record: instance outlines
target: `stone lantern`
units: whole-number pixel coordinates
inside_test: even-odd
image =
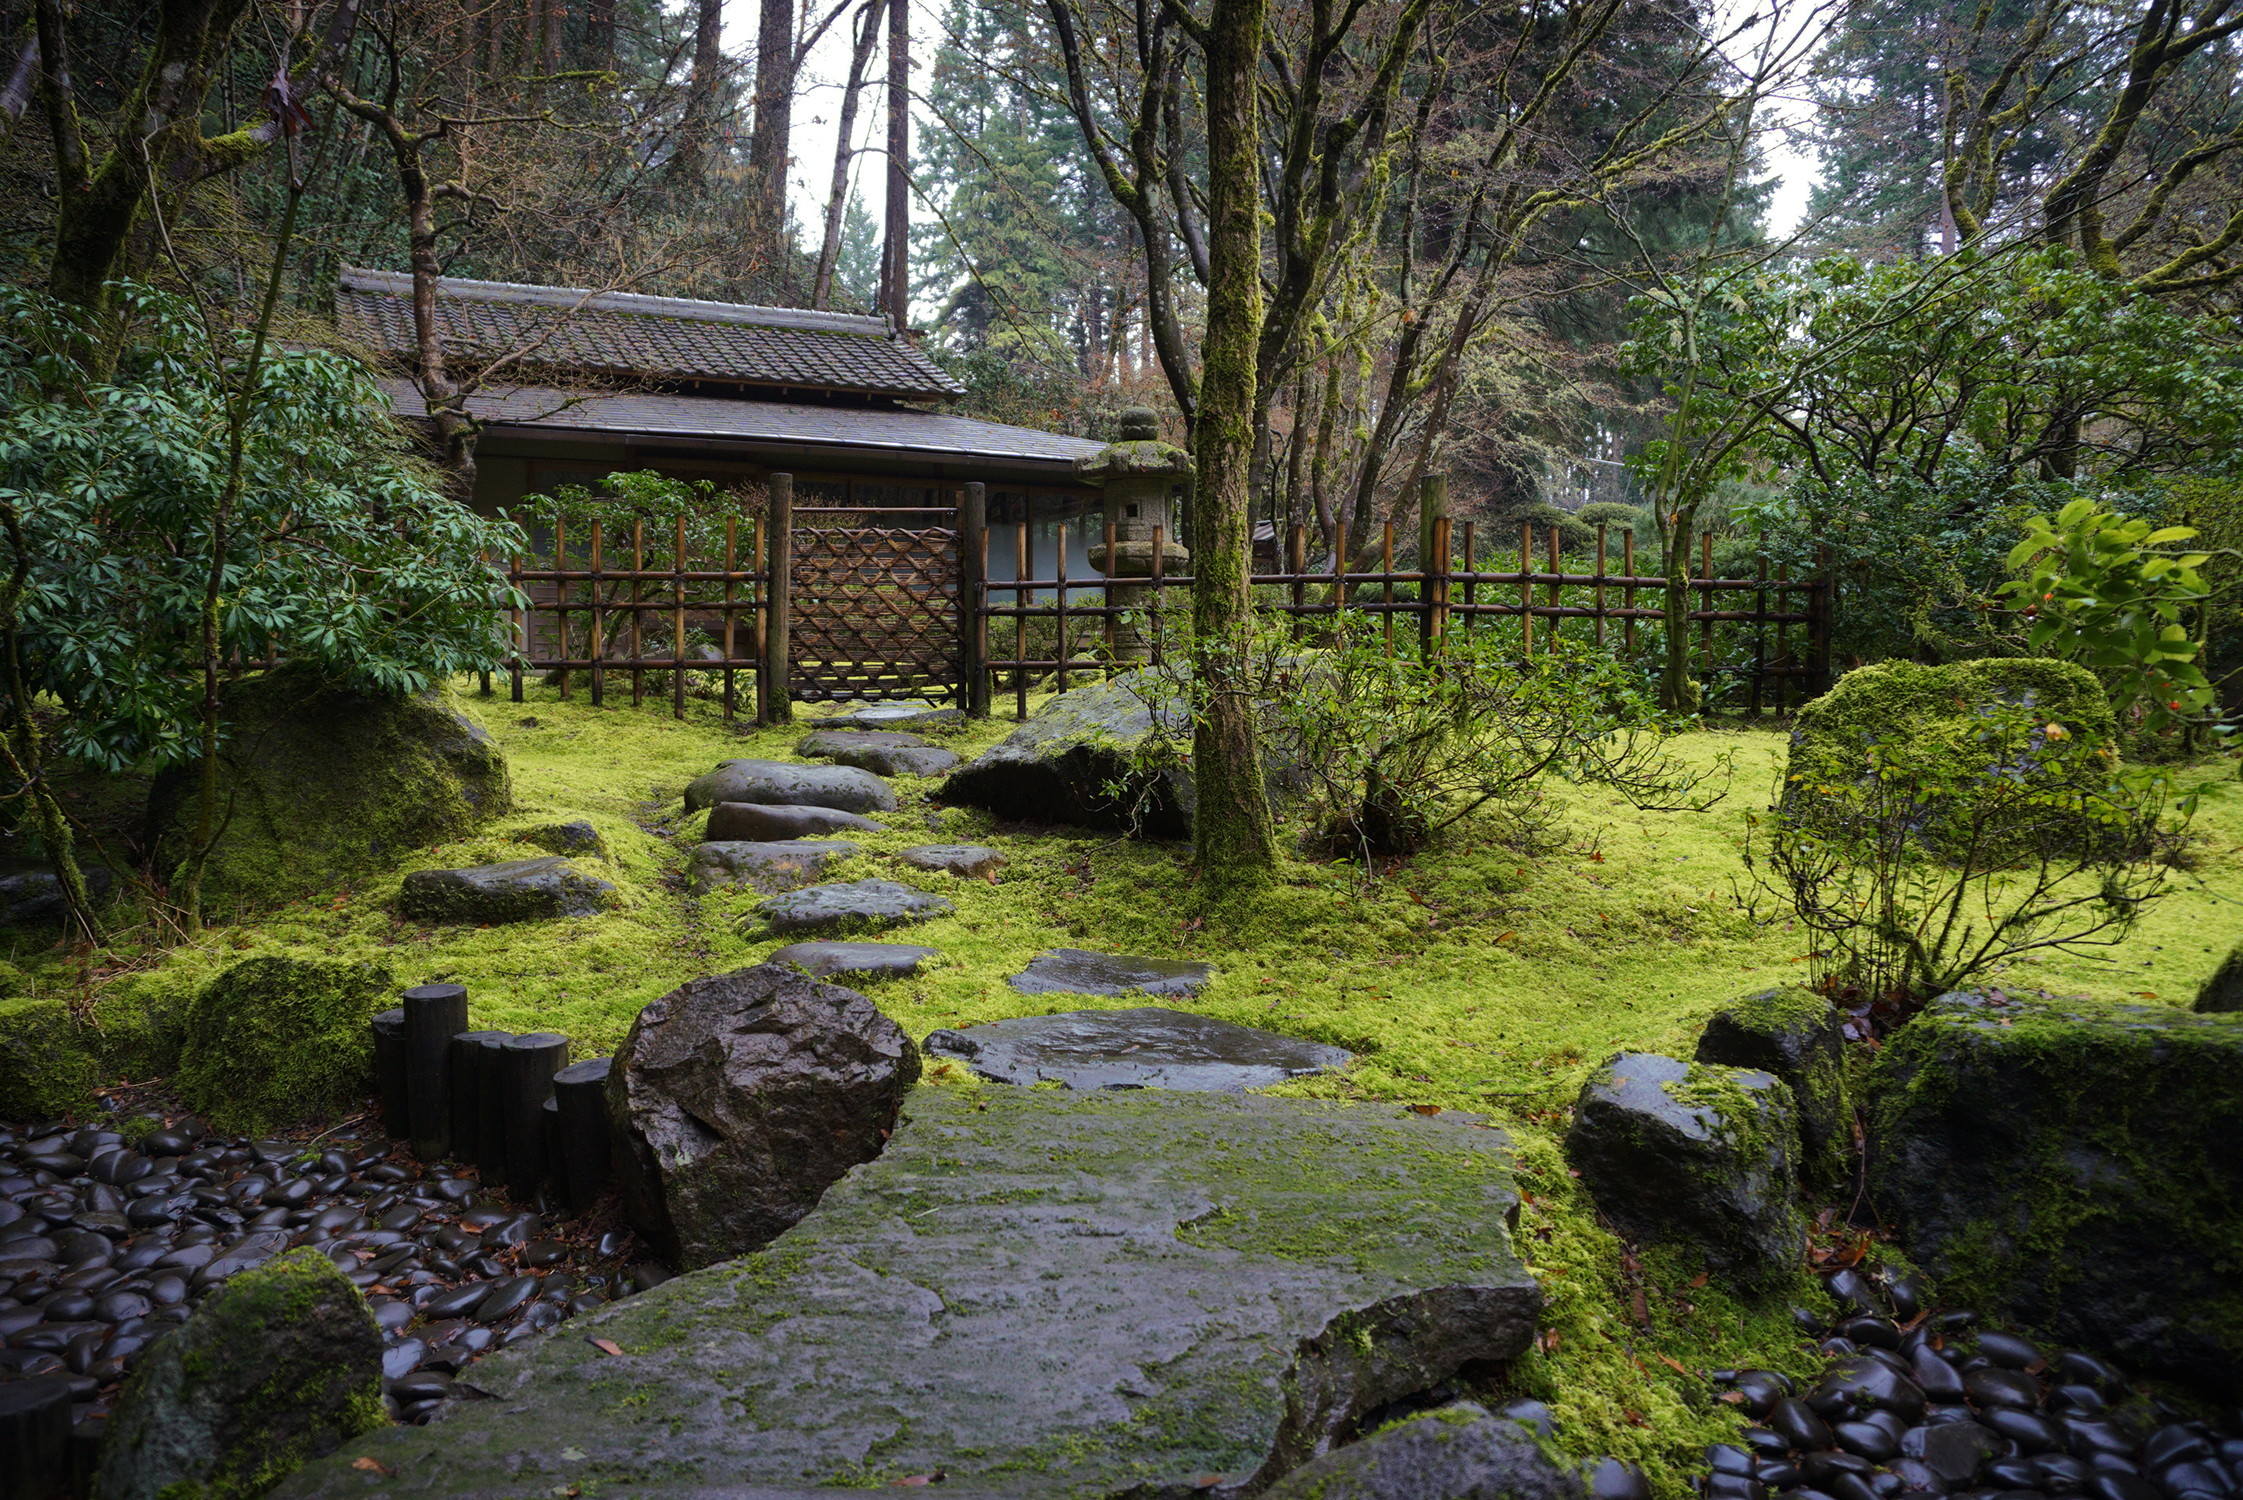
[[[1178,501],[1192,481],[1193,463],[1188,451],[1159,440],[1157,414],[1147,407],[1132,407],[1119,414],[1120,438],[1091,459],[1078,460],[1077,471],[1102,483],[1105,513],[1115,537],[1110,558],[1102,539],[1089,548],[1090,564],[1116,582],[1112,592],[1116,606],[1139,611],[1157,603],[1149,586],[1121,586],[1121,579],[1149,579],[1154,571],[1154,535],[1160,536],[1161,572],[1171,575],[1186,572],[1190,554],[1177,538]],[[1124,659],[1143,660],[1148,653],[1138,632],[1125,621],[1116,627],[1116,649]]]

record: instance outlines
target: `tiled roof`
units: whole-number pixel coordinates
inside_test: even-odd
[[[448,350],[467,360],[485,360],[527,349],[522,366],[660,381],[731,382],[749,386],[943,400],[962,394],[962,387],[908,341],[890,336],[885,320],[851,315],[450,278],[439,279],[437,308]],[[380,354],[409,360],[415,348],[409,273],[344,269],[336,309],[345,335]]]
[[[770,446],[924,454],[951,461],[993,460],[1069,471],[1077,460],[1098,454],[1104,446],[1096,441],[940,413],[896,409],[794,405],[770,401],[644,393],[586,394],[550,388],[524,387],[475,394],[469,401],[470,412],[492,429],[513,428],[552,434],[591,434],[647,440],[690,439]],[[409,380],[383,381],[399,415],[411,418],[426,414],[418,391]]]

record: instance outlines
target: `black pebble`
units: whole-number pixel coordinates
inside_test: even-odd
[[[2120,1473],[2103,1472],[2092,1475],[2084,1492],[2096,1500],[2165,1500],[2156,1486],[2139,1476]]]
[[[2012,1335],[1996,1332],[1985,1332],[1979,1337],[1976,1350],[2002,1368],[2021,1371],[2045,1362],[2045,1357],[2038,1348],[2027,1340]]]
[[[1963,1377],[1965,1389],[1972,1401],[1982,1409],[1991,1406],[2033,1408],[2038,1406],[2040,1398],[2039,1386],[2032,1378],[2012,1370],[1995,1367],[1987,1367],[1969,1371]]]
[[[1652,1500],[1652,1491],[1646,1476],[1637,1465],[1615,1458],[1606,1458],[1596,1464],[1588,1476],[1588,1489],[1592,1500]]]
[[[2015,1443],[2025,1456],[2058,1452],[2064,1448],[2064,1435],[2056,1425],[2036,1413],[2018,1408],[1996,1406],[1985,1409],[1978,1418],[1985,1426]]]

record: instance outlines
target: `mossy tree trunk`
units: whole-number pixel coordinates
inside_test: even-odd
[[[1260,881],[1276,864],[1275,834],[1263,778],[1249,663],[1254,618],[1248,587],[1251,553],[1249,472],[1254,452],[1258,341],[1262,332],[1256,72],[1266,26],[1267,0],[1215,0],[1204,40],[1210,177],[1209,234],[1210,276],[1195,439],[1196,482],[1193,525],[1195,851],[1204,875],[1217,889]]]
[[[102,937],[91,898],[75,856],[73,835],[48,778],[38,730],[32,714],[32,697],[22,669],[18,608],[28,583],[31,557],[16,507],[0,498],[0,528],[10,548],[9,572],[0,584],[0,662],[10,717],[5,742],[0,744],[10,778],[30,802],[39,835],[79,935],[97,944]]]

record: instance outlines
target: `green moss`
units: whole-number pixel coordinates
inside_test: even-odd
[[[363,1099],[371,1087],[370,1017],[389,1003],[397,985],[387,969],[351,963],[275,956],[251,958],[228,968],[200,989],[190,1013],[177,1083],[183,1098],[220,1129],[259,1134],[321,1112],[341,1112]]]
[[[1902,741],[1947,748],[1962,765],[1983,761],[1983,752],[1974,753],[1981,706],[1993,701],[2031,707],[2038,718],[2063,724],[2073,736],[2106,743],[2115,742],[2116,724],[2103,689],[2091,673],[2074,663],[2032,658],[1968,660],[1936,667],[1895,660],[1848,672],[1834,688],[1798,713],[1790,769],[1824,780],[1844,780],[1860,774],[1859,746]]]
[[[74,1019],[66,999],[59,995],[0,999],[0,1118],[22,1120],[59,1115],[86,1107],[102,1074],[97,1035]]]

